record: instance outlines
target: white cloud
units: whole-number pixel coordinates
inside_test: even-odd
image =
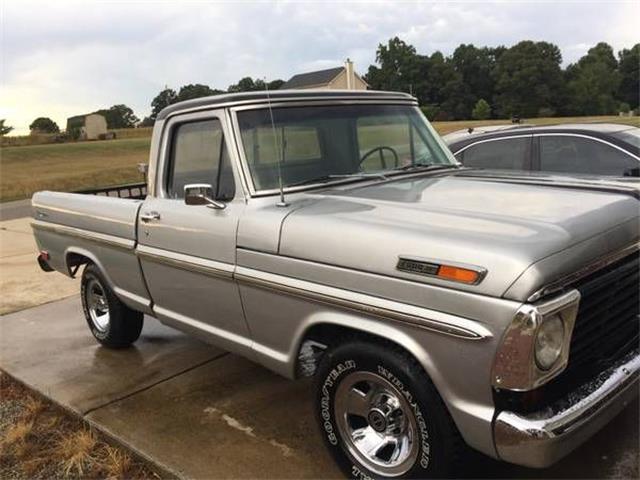
[[[99,1],[33,2],[23,1],[2,3],[2,87],[0,93],[0,115],[20,133],[26,133],[30,122],[39,115],[50,116],[63,127],[68,116],[120,103],[130,105],[140,117],[148,114],[152,97],[167,84],[175,88],[188,83],[203,83],[222,89],[244,76],[285,79],[298,72],[335,66],[349,56],[362,74],[374,62],[376,46],[397,35],[415,46],[420,53],[429,54],[438,49],[449,55],[459,43],[473,43],[479,46],[511,45],[522,39],[545,40],[559,44],[566,64],[576,60],[598,41],[608,41],[616,51],[639,41],[635,24],[640,15],[639,2],[477,2],[301,2]]]

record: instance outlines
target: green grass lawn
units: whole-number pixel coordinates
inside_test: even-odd
[[[7,201],[28,198],[38,190],[53,190],[70,191],[140,181],[141,177],[136,164],[148,162],[151,129],[136,129],[131,132],[122,133],[117,140],[68,143],[12,147],[4,147],[0,149],[0,201]],[[627,124],[640,127],[640,117],[611,117],[542,118],[526,120],[526,123],[545,125],[549,124],[587,122],[603,122]],[[435,122],[432,124],[441,135],[457,130],[485,125],[510,124],[510,120]],[[132,138],[122,138],[127,133],[144,136],[145,132],[147,136]]]
[[[118,140],[14,147],[5,147],[0,150],[0,201],[6,201],[27,198],[40,189],[67,191],[113,185],[141,180],[141,176],[137,169],[137,163],[147,163],[149,153],[150,137]]]

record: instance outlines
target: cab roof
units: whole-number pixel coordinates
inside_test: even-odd
[[[221,106],[229,107],[254,103],[262,103],[270,100],[271,102],[292,101],[353,100],[375,100],[409,102],[417,104],[415,97],[401,92],[339,90],[323,90],[305,89],[303,90],[284,90],[249,92],[216,95],[179,102],[165,108],[156,116],[157,120],[162,120],[174,113],[187,110],[202,109]]]

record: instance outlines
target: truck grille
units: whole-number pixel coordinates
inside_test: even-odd
[[[592,380],[617,361],[639,347],[640,323],[640,252],[636,252],[580,280],[569,287],[580,291],[581,298],[573,333],[567,367],[562,373],[545,385],[528,392],[512,392],[502,391],[494,396],[497,408],[524,413],[539,411],[562,399],[581,385]]]
[[[561,377],[580,377],[589,376],[604,370],[614,362],[638,346],[640,327],[640,254],[637,252],[596,272],[573,285],[582,294],[571,343],[568,366]]]

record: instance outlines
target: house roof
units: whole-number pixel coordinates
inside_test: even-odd
[[[279,88],[284,89],[290,89],[320,85],[324,85],[329,83],[341,73],[345,70],[343,66],[334,68],[304,73],[295,75],[292,77]]]

